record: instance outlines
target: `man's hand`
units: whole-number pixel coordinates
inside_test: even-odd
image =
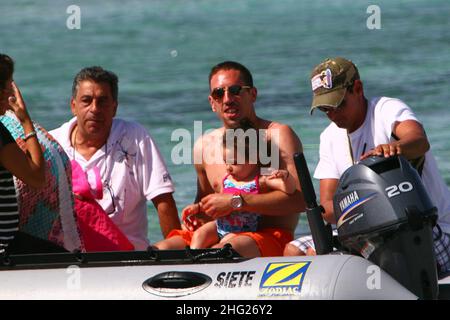
[[[367,152],[361,156],[360,160],[363,160],[371,156],[383,156],[386,158],[391,157],[395,155],[401,155],[402,151],[401,147],[398,142],[391,142],[393,143],[385,144],[381,144],[377,146],[373,149]]]
[[[199,212],[200,214],[200,204],[198,203],[196,204],[191,204],[185,207],[182,211],[182,229],[193,231],[197,228],[200,224],[195,217]]]
[[[191,204],[185,207],[182,211],[182,229],[185,230],[194,231],[205,223],[211,220],[209,217],[204,214],[202,208],[201,203],[197,203],[195,204]]]
[[[231,202],[232,194],[222,194],[214,193],[206,196],[201,200],[201,206],[203,211],[211,218],[216,219],[220,217],[229,215],[233,210],[231,206]]]

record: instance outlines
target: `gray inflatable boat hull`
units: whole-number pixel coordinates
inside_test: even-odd
[[[122,266],[81,267],[76,265],[61,268],[25,270],[0,270],[1,291],[0,299],[177,299],[214,300],[297,299],[301,300],[322,299],[417,299],[414,295],[382,270],[365,259],[350,255],[328,255],[312,257],[283,257],[257,258],[236,262],[151,265],[139,265],[133,264]],[[193,277],[197,280],[189,284],[182,279]]]

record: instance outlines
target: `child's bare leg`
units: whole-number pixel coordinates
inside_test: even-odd
[[[193,249],[208,248],[215,244],[219,242],[219,238],[217,232],[216,221],[210,221],[201,226],[200,228],[195,231],[192,238],[190,247]]]
[[[233,249],[237,252],[243,257],[251,258],[256,257],[260,257],[261,254],[257,245],[255,241],[249,236],[230,233],[225,236],[217,245],[213,246],[213,248],[219,248],[223,247],[226,243],[230,243]]]
[[[225,243],[230,243],[231,239],[235,237],[237,235],[234,233],[229,233],[225,235],[220,241],[220,244],[222,245],[217,244],[217,247],[223,247],[223,245],[227,244]]]
[[[182,236],[177,235],[160,241],[153,245],[158,249],[161,250],[171,250],[184,249],[187,245]]]

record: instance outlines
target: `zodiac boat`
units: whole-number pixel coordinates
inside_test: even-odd
[[[294,156],[306,202],[308,219],[318,255],[313,257],[273,257],[248,259],[240,257],[229,245],[221,249],[155,251],[155,250],[128,252],[11,254],[0,257],[0,299],[171,299],[220,300],[351,299],[450,299],[450,276],[438,281],[432,239],[432,229],[436,221],[436,213],[415,170],[401,156],[388,159],[370,158],[352,167],[341,178],[334,202],[338,223],[338,237],[333,239],[330,230],[324,225],[304,157],[300,154]]]

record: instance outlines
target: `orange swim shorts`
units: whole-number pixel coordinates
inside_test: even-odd
[[[255,241],[258,247],[262,257],[277,256],[282,256],[286,244],[293,240],[293,235],[290,231],[282,229],[276,228],[267,228],[254,232],[246,232],[238,233],[234,236],[242,236],[242,235],[250,237]],[[169,238],[175,236],[181,236],[187,245],[190,245],[193,233],[192,231],[182,230],[172,230],[166,238]]]

